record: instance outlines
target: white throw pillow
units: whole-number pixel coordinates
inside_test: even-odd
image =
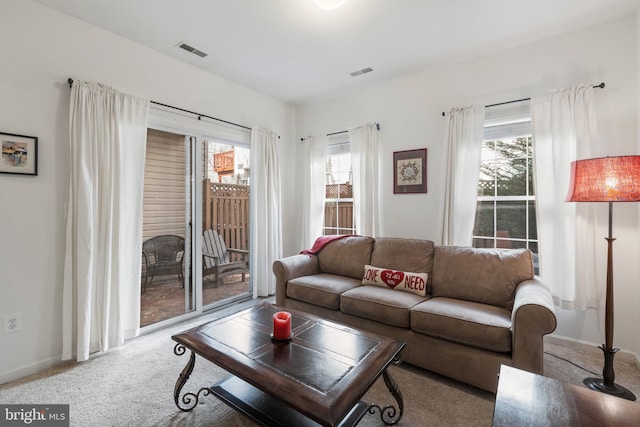
[[[422,296],[426,296],[427,282],[428,277],[427,273],[420,273],[399,271],[371,266],[372,265],[365,265],[364,274],[362,284],[367,285],[371,285],[385,287],[396,290],[399,290],[416,294]]]

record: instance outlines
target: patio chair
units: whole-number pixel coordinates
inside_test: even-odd
[[[203,277],[210,275],[215,275],[215,287],[218,287],[222,282],[222,278],[231,275],[238,274],[242,274],[242,281],[245,281],[246,274],[248,271],[248,251],[239,249],[227,248],[223,238],[215,231],[210,229],[205,231],[203,242]],[[231,261],[230,257],[230,253],[240,254],[241,261]]]
[[[148,239],[143,243],[142,252],[145,268],[145,272],[143,284],[143,292],[145,292],[148,284],[150,284],[156,276],[163,276],[176,274],[184,287],[183,272],[183,262],[185,241],[183,237],[172,235],[160,235]]]

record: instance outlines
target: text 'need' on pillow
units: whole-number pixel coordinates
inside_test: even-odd
[[[422,296],[426,296],[427,280],[428,276],[427,273],[419,273],[399,271],[375,267],[370,265],[365,265],[364,274],[362,284],[386,287],[391,289],[409,292]]]

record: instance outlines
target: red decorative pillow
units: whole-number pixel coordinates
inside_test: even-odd
[[[427,273],[419,273],[399,271],[375,267],[366,264],[362,284],[386,287],[391,289],[404,291],[416,294],[422,296],[426,296],[427,281],[428,277]]]

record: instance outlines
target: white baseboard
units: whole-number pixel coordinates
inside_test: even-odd
[[[587,349],[598,348],[600,345],[589,342],[567,337],[555,335],[547,335],[543,338],[545,342],[582,350]],[[636,365],[640,370],[640,355],[631,351],[621,349],[616,355],[617,358],[630,361]]]
[[[0,372],[0,384],[3,384],[24,377],[35,374],[55,366],[62,363],[61,355],[49,358],[41,361],[6,372]]]

